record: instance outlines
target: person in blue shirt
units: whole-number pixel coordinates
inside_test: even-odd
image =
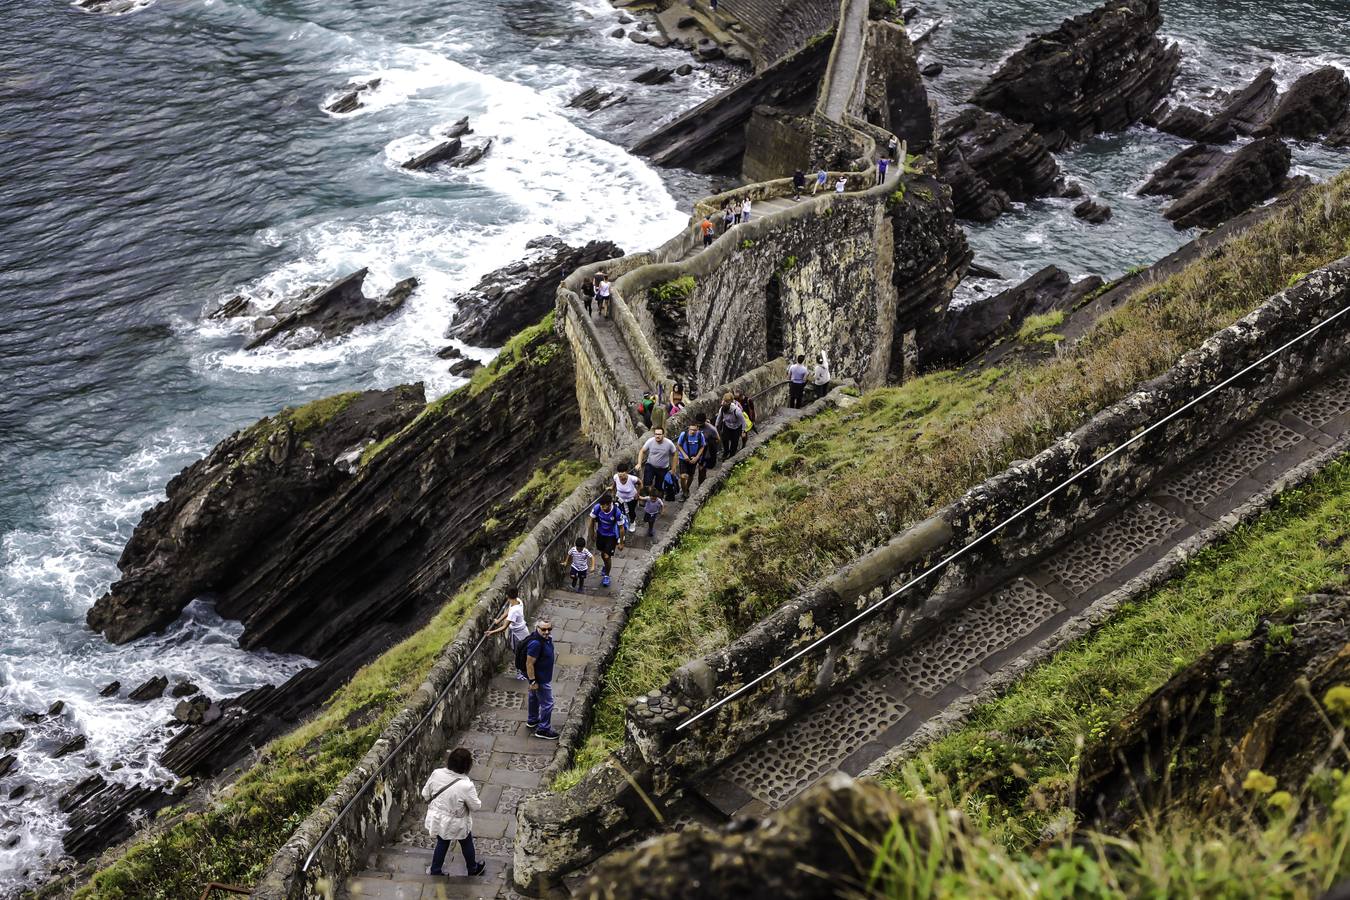
[[[610,494],[605,493],[591,510],[590,527],[594,542],[603,562],[601,586],[609,586],[612,557],[617,549],[621,549],[624,528],[622,514]]]
[[[552,639],[552,623],[542,619],[537,622],[535,632],[526,639],[525,657],[529,694],[527,726],[534,729],[534,737],[546,740],[557,740],[559,735],[551,729],[551,715],[554,705],[551,682],[554,668],[555,651]]]
[[[688,498],[691,478],[697,471],[702,462],[707,445],[707,440],[696,422],[691,422],[676,441],[679,458],[679,476],[683,501]]]

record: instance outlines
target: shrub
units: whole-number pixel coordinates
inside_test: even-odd
[[[696,286],[696,280],[691,274],[655,285],[650,289],[654,299],[663,304],[683,302],[691,295]]]

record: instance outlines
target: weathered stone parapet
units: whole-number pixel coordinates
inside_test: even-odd
[[[636,403],[639,398],[631,397],[601,349],[593,322],[581,307],[579,298],[569,292],[562,296],[555,318],[572,351],[582,432],[587,435],[600,454],[605,455],[616,452],[632,442],[641,424],[636,417]]]

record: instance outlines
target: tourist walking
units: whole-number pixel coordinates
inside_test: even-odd
[[[717,431],[708,421],[706,413],[700,412],[695,415],[695,422],[698,426],[705,439],[705,453],[698,472],[698,482],[701,486],[706,479],[707,469],[716,468],[720,451],[720,436]]]
[[[656,397],[649,391],[643,393],[642,399],[638,405],[638,411],[641,419],[645,427],[650,429],[652,425],[652,411],[656,404]]]
[[[724,234],[730,231],[736,222],[737,216],[733,211],[732,204],[729,202],[723,206],[723,232]]]
[[[431,864],[425,871],[429,876],[444,876],[443,866],[451,841],[458,841],[465,860],[467,876],[474,877],[482,875],[486,868],[486,863],[477,860],[472,830],[472,812],[481,809],[482,804],[474,784],[467,776],[473,764],[472,752],[460,746],[448,754],[446,767],[434,769],[421,790],[422,799],[429,803],[423,825],[435,840]]]
[[[667,408],[667,417],[674,416],[683,411],[685,404],[685,399],[681,383],[676,383],[672,388],[671,398]]]
[[[659,490],[664,482],[664,476],[670,469],[677,452],[675,444],[665,437],[664,427],[655,427],[652,436],[645,442],[639,452],[638,465],[642,473],[642,487],[643,491]]]
[[[890,164],[890,160],[886,156],[878,160],[877,166],[876,185],[882,185],[886,180],[887,170]]]
[[[836,194],[842,194],[846,191],[847,182],[846,177],[841,175],[835,183],[835,190]]]
[[[741,205],[741,219],[742,223],[748,223],[751,219],[751,214],[752,206],[750,198],[746,196]]]
[[[617,550],[622,548],[623,529],[620,512],[610,494],[606,492],[592,508],[590,518],[592,535],[602,562],[601,577],[601,587],[609,587],[612,558]]]
[[[570,586],[573,591],[584,594],[584,586],[587,575],[594,569],[594,556],[587,548],[586,537],[577,537],[573,547],[569,548],[563,562],[564,566],[569,569]]]
[[[679,477],[681,489],[681,501],[687,500],[690,493],[690,482],[700,467],[706,447],[706,439],[696,422],[691,422],[676,441],[680,459],[679,468]]]
[[[612,286],[605,273],[599,273],[596,291],[597,298],[601,316],[609,317],[609,309]]]
[[[664,508],[664,502],[659,494],[654,491],[641,498],[645,524],[647,525],[647,537],[654,537],[654,530],[656,522]]]
[[[743,432],[747,435],[752,430],[753,424],[758,418],[753,398],[749,396],[742,390],[734,393],[734,400],[741,410],[745,427]]]
[[[722,402],[715,419],[715,424],[719,432],[723,457],[728,459],[736,453],[739,447],[744,423],[743,409],[735,402],[733,394],[729,391],[723,394]]]
[[[528,628],[525,622],[524,606],[517,587],[513,587],[508,590],[507,606],[495,621],[485,635],[490,636],[505,632],[507,644],[514,658],[515,651],[529,634]],[[525,680],[525,673],[517,668],[516,676],[517,680]]]
[[[793,409],[801,409],[808,374],[808,370],[804,363],[805,355],[800,353],[789,367],[787,371],[789,391],[789,407]]]
[[[825,187],[828,178],[828,174],[825,168],[821,167],[816,174],[816,179],[812,191],[812,195],[815,196],[819,190]]]
[[[822,398],[828,393],[831,380],[831,375],[826,354],[822,351],[818,356],[817,363],[812,373],[811,380],[813,391],[813,400],[818,400]]]
[[[638,479],[630,472],[625,470],[616,473],[613,479],[615,497],[627,515],[630,521],[635,521],[637,513],[637,498],[639,491]]]
[[[595,293],[595,284],[594,279],[587,279],[583,280],[582,289],[582,298],[585,309],[588,316],[592,315],[592,309]]]
[[[888,157],[894,160],[898,158],[898,153],[899,145],[898,138],[892,134],[887,143]]]
[[[800,168],[794,171],[792,178],[794,191],[794,201],[799,201],[806,184],[806,178],[805,174]]]
[[[547,620],[542,619],[537,622],[535,631],[527,640],[525,647],[525,663],[529,693],[527,716],[527,727],[534,729],[534,737],[547,740],[557,740],[559,735],[551,729],[551,716],[554,706],[553,692],[551,683],[556,655],[551,635],[553,625]]]
[[[702,241],[705,248],[712,244],[715,236],[714,231],[715,226],[711,220],[705,216],[699,224],[702,235]]]

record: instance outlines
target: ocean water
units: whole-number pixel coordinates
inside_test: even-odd
[[[639,133],[716,92],[717,71],[647,88],[627,81],[645,65],[685,63],[687,56],[607,38],[619,15],[602,0],[475,0],[431,5],[400,0],[151,0],[125,16],[90,15],[61,0],[0,0],[10,37],[0,50],[0,172],[0,624],[0,731],[28,727],[14,771],[0,781],[0,896],[41,875],[60,854],[59,790],[96,768],[113,780],[156,783],[169,777],[153,763],[173,701],[138,704],[96,696],[114,678],[127,690],[153,674],[190,679],[218,698],[283,680],[308,661],[237,650],[238,628],[199,603],[164,634],[114,648],[83,627],[85,611],[116,577],[116,558],[142,511],[162,497],[167,480],[231,431],[281,407],[344,390],[423,380],[433,396],[457,384],[435,355],[457,291],[519,255],[526,241],[549,232],[577,242],[606,237],[633,251],[665,241],[685,220],[679,209],[708,180],[659,173],[621,149]],[[1014,279],[1053,261],[1075,274],[1114,274],[1168,252],[1188,238],[1161,221],[1158,202],[1132,197],[1132,190],[1184,143],[1142,128],[1097,139],[1060,156],[1065,170],[1116,207],[1112,223],[1094,228],[1073,220],[1063,200],[1028,204],[993,225],[969,229],[980,260]],[[1350,66],[1343,2],[1206,3],[1166,2],[1167,32],[1187,48],[1182,90],[1200,104],[1211,88],[1237,86],[1267,63],[1286,81],[1324,61]],[[204,315],[234,293],[280,294],[363,267],[371,294],[413,274],[423,283],[402,313],[321,348],[244,352],[237,326],[204,323]],[[920,21],[946,20],[924,56],[949,67],[932,85],[946,107],[958,103],[1023,37],[1089,5],[1065,0],[932,0]],[[397,164],[430,143],[432,131],[465,115],[497,144],[481,166],[451,174],[411,174]],[[337,117],[320,108],[348,79],[382,78],[368,108]],[[629,101],[592,116],[564,107],[569,96],[590,85],[622,87]],[[1310,146],[1297,149],[1300,170],[1321,178],[1345,164],[1345,156]],[[55,761],[53,743],[77,731],[89,737],[89,748]],[[19,717],[64,700],[58,719],[27,726]]]

